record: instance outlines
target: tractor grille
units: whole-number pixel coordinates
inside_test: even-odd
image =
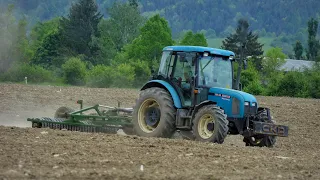
[[[232,98],[232,114],[234,115],[238,115],[240,112],[240,101],[236,98]]]

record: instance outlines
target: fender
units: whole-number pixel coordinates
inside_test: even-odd
[[[169,83],[162,80],[152,80],[148,82],[140,89],[143,90],[154,87],[159,87],[164,89],[168,91],[170,94],[174,102],[174,106],[178,109],[181,109],[182,107],[181,100],[178,94],[174,88]]]
[[[209,105],[214,105],[212,104],[216,105],[218,103],[208,100],[201,102],[200,104],[196,105],[192,113],[192,119],[193,119],[195,115],[198,111],[198,110],[204,106]]]

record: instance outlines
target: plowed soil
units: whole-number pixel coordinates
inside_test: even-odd
[[[261,106],[269,106],[277,123],[290,126],[289,137],[285,138],[278,138],[276,146],[272,148],[261,148],[245,147],[240,136],[231,136],[227,138],[225,143],[221,145],[177,139],[144,138],[133,136],[83,133],[44,129],[33,129],[26,118],[47,116],[52,117],[58,107],[66,105],[74,108],[78,107],[75,102],[79,99],[83,99],[86,105],[102,104],[112,106],[117,106],[119,100],[124,107],[132,107],[138,94],[138,90],[132,89],[98,89],[74,87],[64,87],[42,86],[7,84],[0,84],[0,126],[0,167],[0,179],[320,179],[320,100],[304,99],[281,97],[258,97]]]

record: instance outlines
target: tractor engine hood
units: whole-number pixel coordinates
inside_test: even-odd
[[[216,87],[214,88],[210,88],[209,91],[209,95],[220,96],[224,99],[228,99],[237,98],[241,103],[248,102],[249,102],[251,106],[252,103],[256,103],[258,107],[258,104],[256,98],[252,95],[248,93],[241,91],[231,89]]]
[[[242,118],[246,115],[251,114],[251,115],[256,114],[257,108],[258,108],[258,104],[256,99],[253,95],[244,92],[231,89],[224,88],[220,88],[216,87],[217,88],[210,88],[209,91],[208,96],[208,100],[218,103],[216,104],[223,109],[225,109],[224,110],[228,117],[238,118]]]

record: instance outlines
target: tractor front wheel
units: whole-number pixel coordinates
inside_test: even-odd
[[[174,133],[176,129],[175,124],[175,116],[176,112],[171,95],[165,90],[161,88],[154,87],[141,91],[140,96],[135,106],[133,114],[133,125],[134,131],[138,136],[149,137],[153,137],[170,138]]]
[[[206,142],[210,142],[222,144],[224,140],[227,135],[229,129],[228,126],[228,121],[226,117],[227,117],[219,107],[215,105],[208,105],[199,109],[199,110],[196,114],[193,123],[193,131],[195,138],[195,140]]]
[[[263,135],[258,134],[260,135],[256,135],[249,137],[244,137],[243,141],[245,142],[246,146],[250,146],[267,147],[273,147],[276,142],[276,136],[265,135],[261,134]],[[256,120],[261,122],[265,122],[274,124],[274,121],[270,120],[269,121],[268,115],[266,110],[262,108],[263,109],[258,112]]]

